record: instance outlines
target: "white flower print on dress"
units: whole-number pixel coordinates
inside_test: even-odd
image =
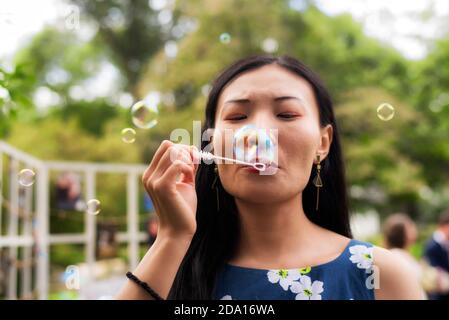
[[[224,296],[219,300],[233,300],[231,295],[226,295]]]
[[[357,245],[349,247],[349,250],[351,254],[350,260],[357,265],[357,268],[370,270],[372,268],[373,260],[373,247],[368,247],[364,245]]]
[[[302,275],[299,280],[294,282],[291,286],[290,289],[293,293],[297,293],[295,300],[322,300],[321,293],[324,291],[323,282],[316,280],[312,282],[311,278],[308,276]]]
[[[301,275],[301,274],[298,269],[281,269],[277,270],[270,270],[267,272],[268,280],[272,283],[279,283],[284,290],[287,291],[289,287],[294,281],[299,279]]]

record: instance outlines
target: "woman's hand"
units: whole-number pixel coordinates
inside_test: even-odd
[[[159,219],[159,224],[158,237],[177,238],[193,237],[196,230],[196,220],[197,198],[195,187],[195,176],[199,162],[199,155],[197,147],[171,143],[171,141],[164,140],[159,147],[154,156],[149,166],[144,173],[142,179],[145,188],[152,200]]]

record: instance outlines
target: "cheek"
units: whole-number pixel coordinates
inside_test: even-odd
[[[213,141],[212,143],[213,147],[213,154],[216,155],[233,159],[234,158],[233,143],[233,132],[232,128],[218,127],[214,130]],[[221,160],[217,160],[217,164],[219,171],[220,180],[225,189],[229,189],[235,192],[235,187],[234,183],[236,182],[237,166],[232,162]],[[230,192],[231,194],[234,192]]]
[[[233,152],[233,135],[234,131],[230,128],[219,127],[214,130],[212,145],[213,145],[213,154],[220,156],[228,157],[232,158]]]
[[[316,156],[316,151],[319,145],[320,134],[319,130],[310,125],[298,125],[287,130],[282,130],[279,135],[279,144],[280,152],[285,159],[283,159],[287,169],[303,172],[309,172]]]
[[[292,190],[292,192],[302,192],[309,181],[316,156],[316,151],[319,146],[320,136],[320,130],[311,125],[297,125],[297,126],[289,128],[289,130],[284,130],[279,133],[279,160],[284,172],[285,176],[288,181],[288,185]]]

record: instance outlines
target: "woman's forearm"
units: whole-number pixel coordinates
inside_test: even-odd
[[[164,299],[166,299],[173,283],[175,277],[182,261],[190,245],[191,238],[177,238],[157,237],[150,249],[146,254],[133,273],[136,277],[145,282]],[[116,297],[116,299],[146,299],[151,300],[154,298],[142,288],[129,279],[122,289]]]

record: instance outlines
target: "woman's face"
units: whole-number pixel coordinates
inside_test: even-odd
[[[275,173],[264,175],[237,164],[218,164],[220,180],[226,191],[238,199],[256,203],[267,203],[281,201],[292,198],[302,192],[308,183],[312,167],[319,152],[322,161],[327,155],[332,141],[332,126],[328,125],[324,128],[320,128],[318,106],[311,86],[307,81],[295,74],[277,65],[271,64],[242,74],[225,87],[218,100],[213,139],[214,154],[224,154],[225,146],[232,145],[232,136],[228,132],[235,132],[243,126],[251,124],[256,127],[270,130],[277,146],[277,169]]]

